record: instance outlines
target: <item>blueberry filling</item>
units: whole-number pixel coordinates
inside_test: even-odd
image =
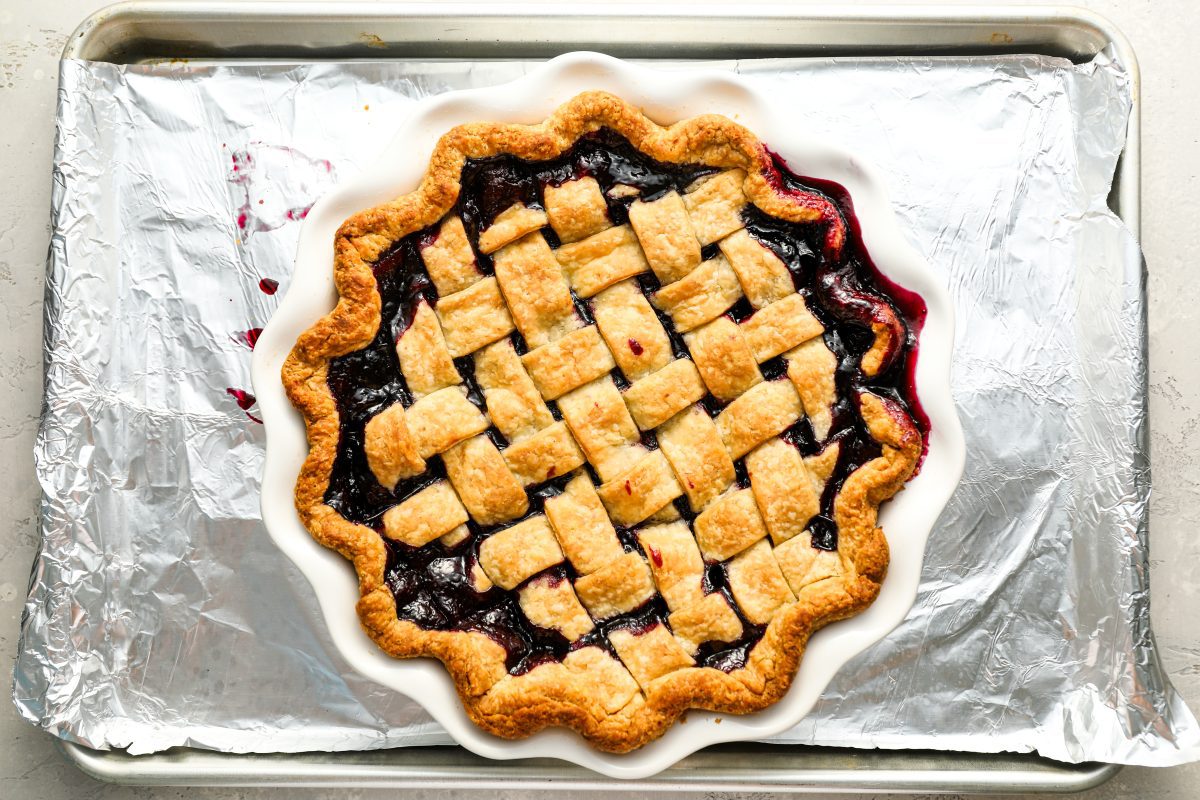
[[[924,438],[930,425],[916,397],[913,372],[925,307],[920,297],[891,283],[877,271],[863,247],[857,219],[846,191],[836,184],[792,175],[776,157],[775,188],[783,194],[822,195],[834,201],[846,221],[846,241],[836,259],[830,257],[828,223],[796,224],[772,218],[750,205],[742,212],[747,231],[783,259],[812,312],[825,327],[824,341],[839,363],[835,375],[839,399],[834,409],[830,441],[840,442],[839,458],[821,499],[821,513],[810,522],[814,547],[833,551],[838,545],[832,502],[852,471],[881,453],[879,445],[869,436],[853,398],[864,389],[889,397],[907,409]],[[436,294],[418,253],[437,233],[430,228],[406,236],[381,255],[372,267],[382,302],[380,329],[367,347],[330,360],[327,381],[340,415],[340,438],[324,501],[348,520],[382,531],[383,512],[446,475],[439,457],[429,459],[427,473],[401,481],[392,492],[379,485],[368,468],[363,441],[366,422],[396,401],[408,406],[413,400],[399,367],[394,344],[411,323],[420,301],[436,304]],[[467,539],[451,548],[437,541],[416,549],[387,540],[386,582],[395,597],[398,616],[426,629],[482,632],[505,648],[509,673],[518,675],[546,661],[559,661],[574,649],[595,644],[611,651],[607,634],[617,628],[643,632],[668,619],[668,609],[658,595],[637,609],[602,622],[573,644],[556,632],[533,625],[520,610],[516,590],[475,590],[479,543],[501,526],[481,526],[471,521]],[[609,191],[618,186],[632,186],[643,200],[682,190],[714,168],[655,162],[610,131],[603,130],[586,137],[557,159],[534,163],[507,156],[468,161],[462,172],[462,189],[453,213],[461,217],[471,241],[514,202],[540,209],[542,188],[587,175],[598,180],[614,224],[626,224],[632,193]],[[696,657],[699,664],[728,671],[742,667],[765,629],[743,619],[743,635],[737,642],[705,642]],[[876,377],[866,378],[859,364],[873,340],[872,324],[892,324],[895,342]],[[820,452],[809,421],[802,418],[782,435],[805,456]],[[541,513],[546,499],[561,492],[569,476],[557,476],[529,490],[530,515]],[[736,611],[723,564],[708,564],[703,581],[704,593],[722,592]],[[473,358],[455,360],[471,402],[486,412],[483,395],[474,379]],[[677,358],[690,358],[683,339],[668,316],[657,311]],[[786,379],[786,366],[780,358],[759,365],[766,379]],[[627,552],[639,550],[635,531],[618,527],[618,536]],[[745,320],[754,310],[742,299],[726,313],[735,321]],[[550,571],[551,579],[574,580],[574,572],[566,562]],[[710,395],[700,405],[714,417],[725,405]],[[648,272],[637,279],[645,293],[660,287]],[[683,497],[674,504],[689,523],[696,516]],[[576,311],[590,324],[590,304],[576,298]],[[749,486],[743,461],[736,462],[738,486]],[[508,444],[494,427],[487,432],[500,449]],[[480,268],[490,273],[491,259],[476,253]],[[658,447],[652,431],[642,437],[645,447]],[[552,248],[559,244],[548,227],[544,232]],[[525,343],[514,333],[518,353],[526,352]],[[637,354],[642,345],[632,338],[627,345]],[[623,388],[629,384],[615,369],[614,376]],[[548,404],[556,419],[562,419],[555,403]],[[705,257],[716,255],[715,245],[707,247]]]

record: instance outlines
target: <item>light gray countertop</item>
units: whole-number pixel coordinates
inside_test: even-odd
[[[1200,197],[1195,190],[1200,161],[1200,74],[1192,67],[1200,23],[1188,0],[1084,0],[1078,4],[1108,16],[1127,34],[1138,54],[1142,71],[1143,164],[1142,241],[1149,269],[1150,405],[1154,496],[1151,505],[1153,623],[1164,664],[1178,690],[1193,709],[1200,709],[1200,629],[1194,613],[1200,605],[1200,537],[1195,536],[1200,517],[1195,501],[1200,494],[1200,359],[1192,353],[1192,328],[1200,323],[1200,285],[1188,272],[1200,246]],[[68,35],[83,18],[106,3],[102,0],[0,0],[0,293],[0,313],[6,334],[0,342],[0,491],[5,501],[0,517],[0,660],[9,676],[17,644],[20,613],[37,539],[37,488],[31,452],[40,410],[42,369],[41,352],[43,277],[49,234],[50,179],[58,59]],[[327,790],[158,789],[113,787],[95,782],[61,760],[49,737],[21,721],[8,701],[0,704],[0,797],[40,799],[93,797],[120,798],[206,797],[217,798],[322,797],[332,793]],[[1115,780],[1084,796],[1098,798],[1136,797],[1165,800],[1200,797],[1200,763],[1173,769],[1125,768]],[[421,792],[431,800],[483,796],[469,791]],[[383,791],[337,793],[344,797],[385,796]],[[490,792],[497,800],[526,795],[522,792]]]

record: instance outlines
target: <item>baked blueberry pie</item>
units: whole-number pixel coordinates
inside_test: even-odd
[[[888,563],[888,545],[876,522],[878,508],[910,479],[922,457],[928,425],[912,388],[916,336],[925,311],[921,299],[879,276],[863,250],[849,201],[837,185],[795,177],[750,131],[712,114],[661,127],[615,96],[585,92],[537,125],[470,124],[442,136],[418,190],[346,220],[334,241],[338,307],[301,336],[283,369],[289,395],[306,420],[310,450],[295,491],[298,511],[315,539],[352,560],[360,580],[360,622],[381,648],[396,657],[434,656],[446,664],[470,717],[490,734],[521,738],[548,726],[570,726],[604,751],[628,751],[658,737],[689,707],[741,714],[761,709],[784,695],[813,630],[863,610],[876,597]]]

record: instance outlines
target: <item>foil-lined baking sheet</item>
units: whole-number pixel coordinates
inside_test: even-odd
[[[181,745],[245,752],[365,749],[450,741],[419,707],[355,674],[335,652],[307,582],[271,542],[258,517],[264,439],[249,383],[250,347],[288,285],[300,224],[311,204],[334,183],[366,169],[418,98],[445,91],[501,83],[534,66],[511,62],[117,65],[66,60],[62,65],[46,307],[46,398],[35,458],[42,496],[43,542],[32,575],[13,690],[23,716],[58,736],[90,746],[144,753]],[[1200,728],[1171,687],[1156,654],[1148,617],[1145,300],[1139,246],[1105,204],[1130,110],[1130,85],[1121,66],[1104,53],[1087,65],[1039,56],[721,62],[805,114],[812,135],[837,141],[883,167],[902,226],[949,286],[958,307],[954,391],[969,443],[966,476],[930,539],[918,603],[898,630],[843,669],[807,720],[772,741],[898,748],[1035,751],[1051,758],[1165,765],[1200,757]]]

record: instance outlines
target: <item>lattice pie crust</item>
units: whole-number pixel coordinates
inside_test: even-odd
[[[291,398],[306,420],[310,450],[296,488],[297,509],[314,538],[353,561],[360,581],[360,622],[381,648],[397,657],[434,656],[445,664],[473,721],[495,735],[520,738],[550,725],[572,727],[600,749],[625,752],[659,736],[689,707],[739,714],[762,709],[786,692],[812,631],[864,609],[877,595],[889,555],[876,510],[910,478],[922,453],[922,437],[903,403],[870,385],[895,359],[905,332],[891,305],[879,299],[865,352],[848,360],[831,349],[827,321],[789,263],[747,228],[748,214],[820,230],[821,258],[840,263],[847,235],[844,217],[827,196],[783,187],[776,164],[753,134],[722,116],[701,116],[663,128],[614,96],[586,92],[537,125],[470,124],[443,135],[418,190],[346,220],[334,240],[338,307],[300,337],[282,372]],[[464,168],[501,156],[537,163],[557,159],[600,132],[656,162],[701,174],[687,186],[654,191],[588,174],[570,174],[488,218],[461,212]],[[379,399],[364,422],[349,422],[332,388],[331,365],[375,341],[383,324],[395,326],[396,396]],[[382,265],[403,241],[414,242],[404,267],[428,278],[402,303],[403,323],[383,318]],[[343,458],[358,465],[357,479],[388,500],[374,519],[348,519],[331,495]],[[408,559],[456,579],[460,608],[416,587],[399,588]],[[874,449],[862,463],[852,463],[835,424],[847,412]],[[836,530],[836,549],[815,525],[823,510]],[[852,380],[838,379],[839,360],[853,368]],[[808,453],[791,434],[803,427]]]

